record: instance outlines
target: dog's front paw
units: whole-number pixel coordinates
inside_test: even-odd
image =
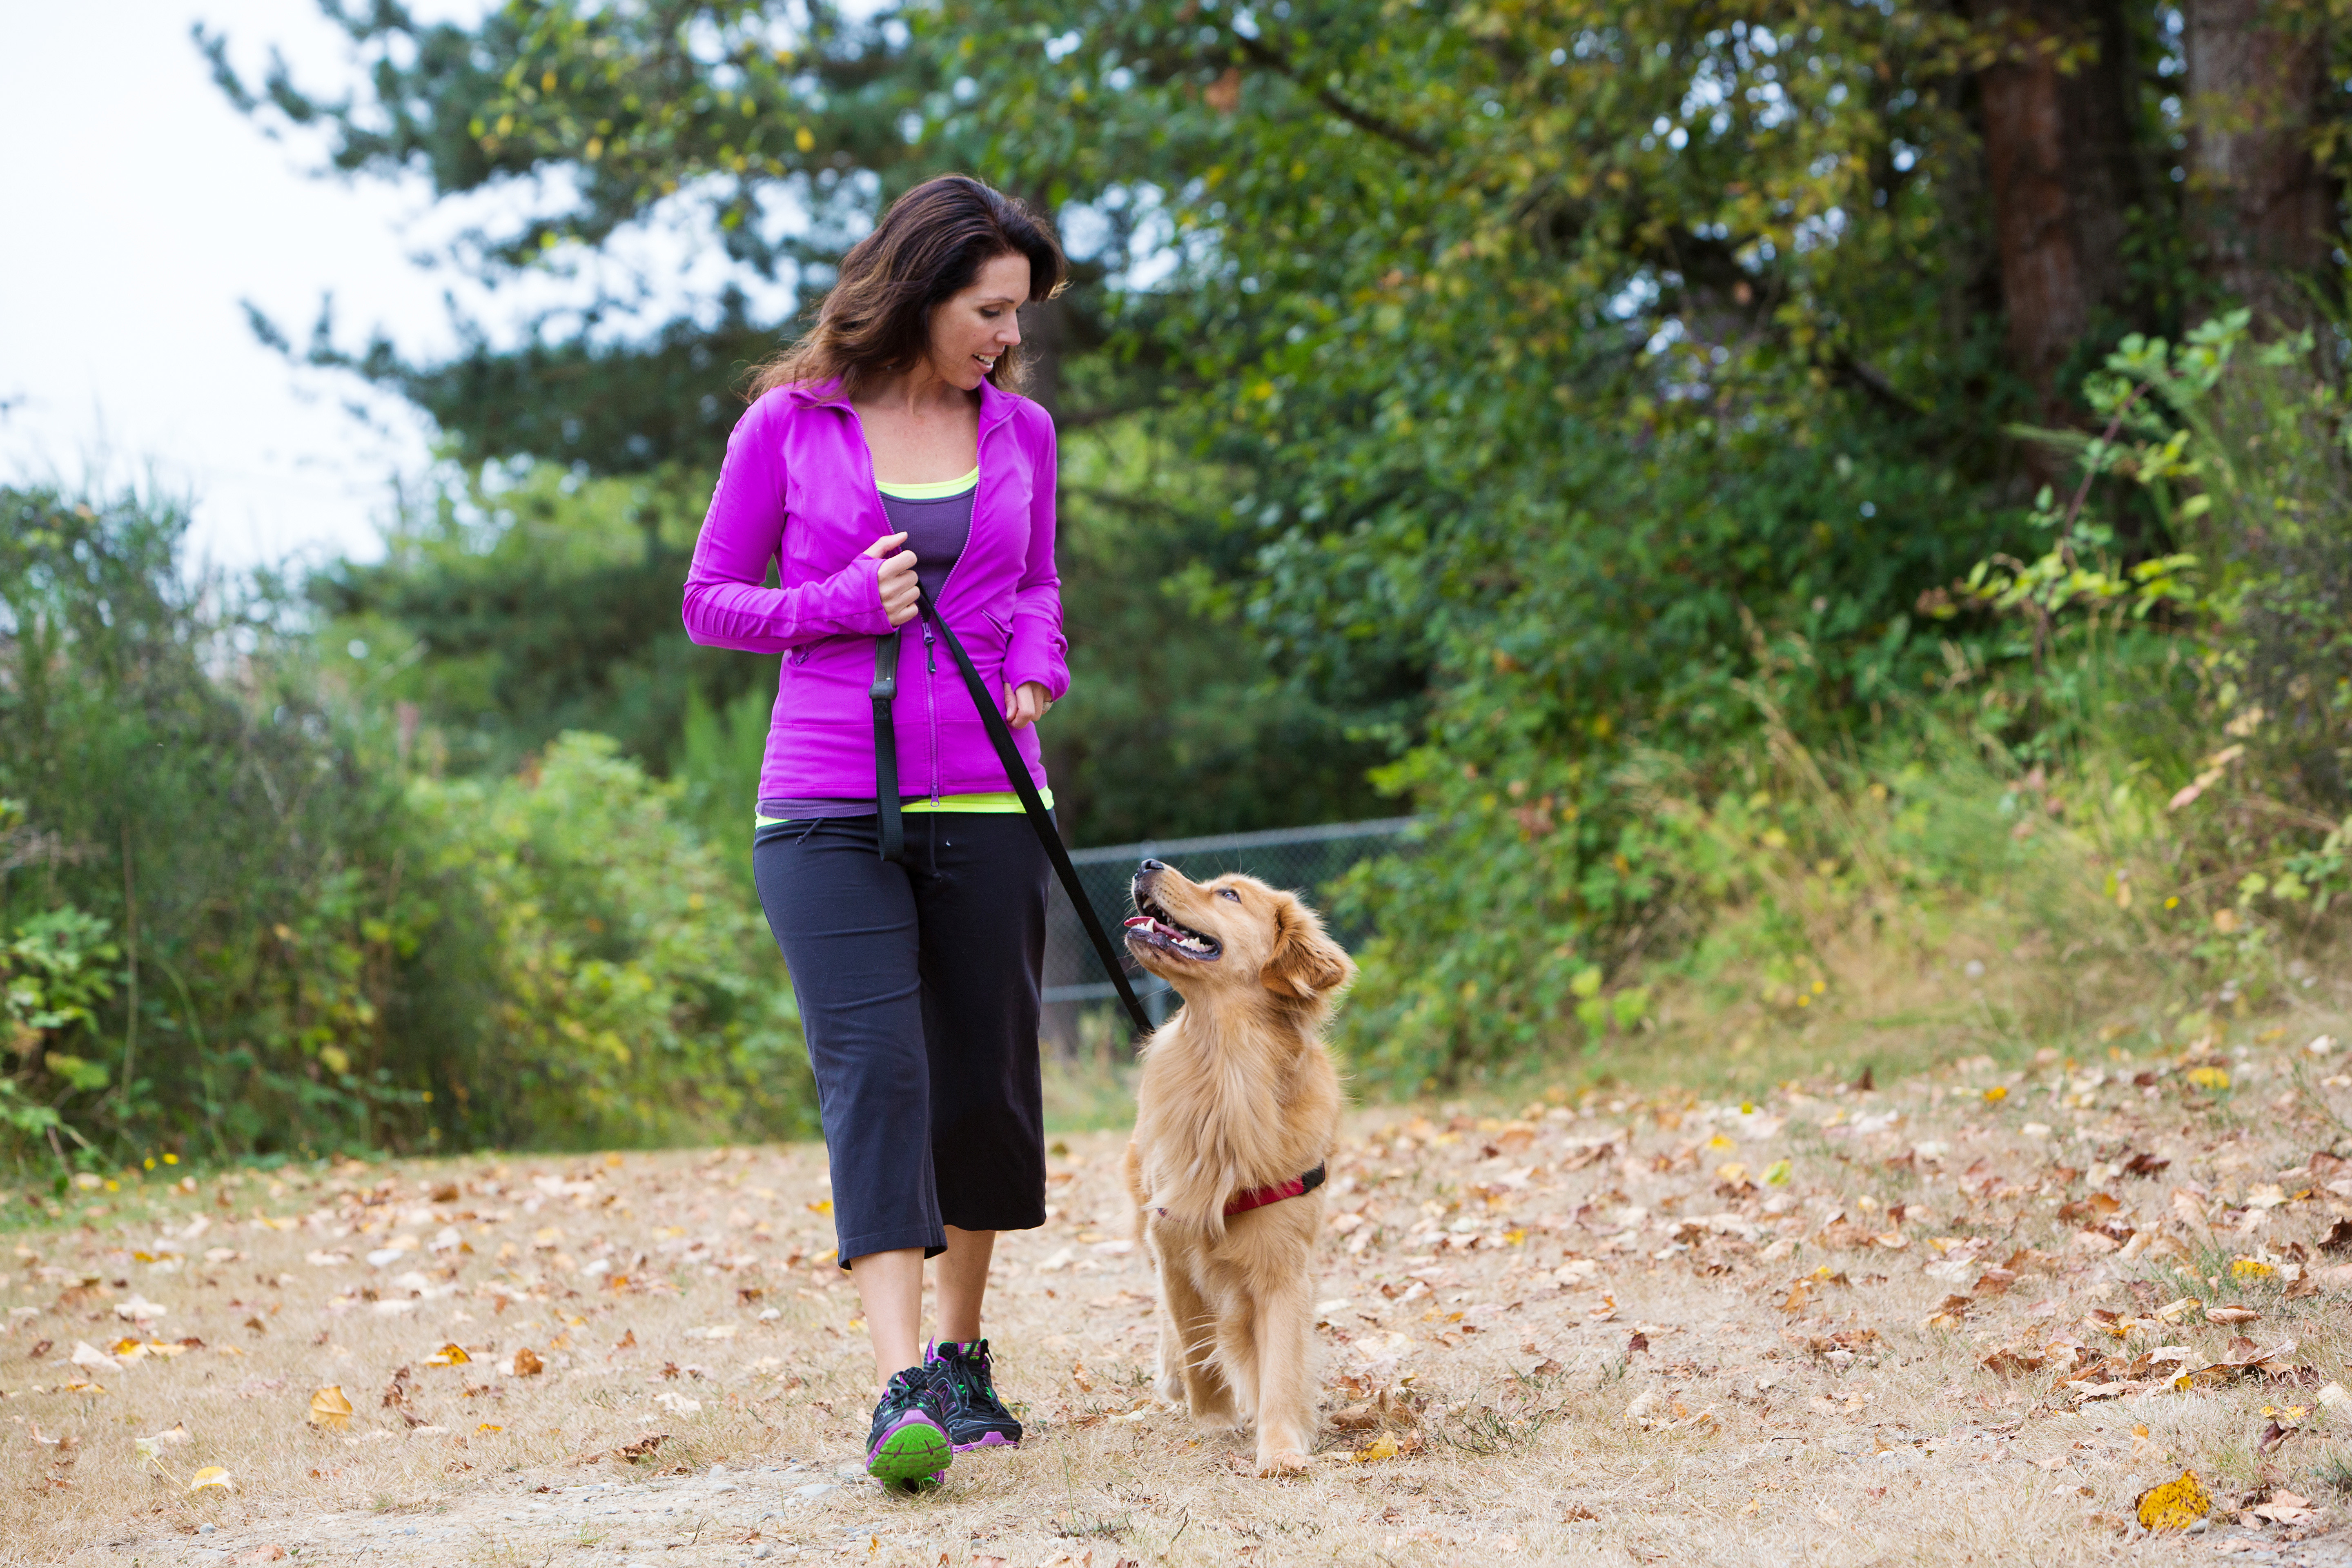
[[[1257,1473],[1260,1478],[1270,1479],[1303,1474],[1308,1468],[1309,1458],[1302,1450],[1291,1449],[1260,1451]]]

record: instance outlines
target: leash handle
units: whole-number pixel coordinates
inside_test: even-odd
[[[937,631],[959,668],[992,742],[1029,820],[1073,904],[1139,1035],[1150,1035],[1154,1027],[1132,989],[1120,958],[1097,915],[1016,745],[1012,731],[964,649],[928,596],[919,589],[919,612]],[[893,789],[890,802],[895,818],[896,795]]]
[[[896,674],[900,644],[896,627],[892,632],[876,638],[876,666],[869,694],[873,707],[877,782],[877,835],[881,860],[904,864],[904,836],[892,710],[897,688]]]

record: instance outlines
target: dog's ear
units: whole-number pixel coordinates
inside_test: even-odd
[[[1325,933],[1318,918],[1294,899],[1285,894],[1275,901],[1276,942],[1261,972],[1261,982],[1267,989],[1309,999],[1332,992],[1352,980],[1356,967],[1346,952]]]

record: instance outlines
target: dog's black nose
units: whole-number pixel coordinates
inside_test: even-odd
[[[1155,871],[1168,869],[1166,864],[1155,858],[1145,858],[1139,862],[1139,870],[1146,871]]]

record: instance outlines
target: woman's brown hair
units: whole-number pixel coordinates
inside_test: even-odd
[[[820,304],[814,326],[793,345],[755,369],[749,391],[753,398],[782,385],[819,384],[838,377],[850,394],[877,377],[912,369],[929,349],[929,315],[936,306],[971,285],[982,265],[1001,256],[1018,255],[1030,262],[1030,301],[1045,300],[1059,291],[1066,276],[1065,257],[1047,223],[1024,203],[969,176],[950,174],[924,182],[895,201],[874,229],[842,258],[836,282]],[[1001,354],[987,378],[1006,390],[1018,390],[1022,368],[1018,345]]]

